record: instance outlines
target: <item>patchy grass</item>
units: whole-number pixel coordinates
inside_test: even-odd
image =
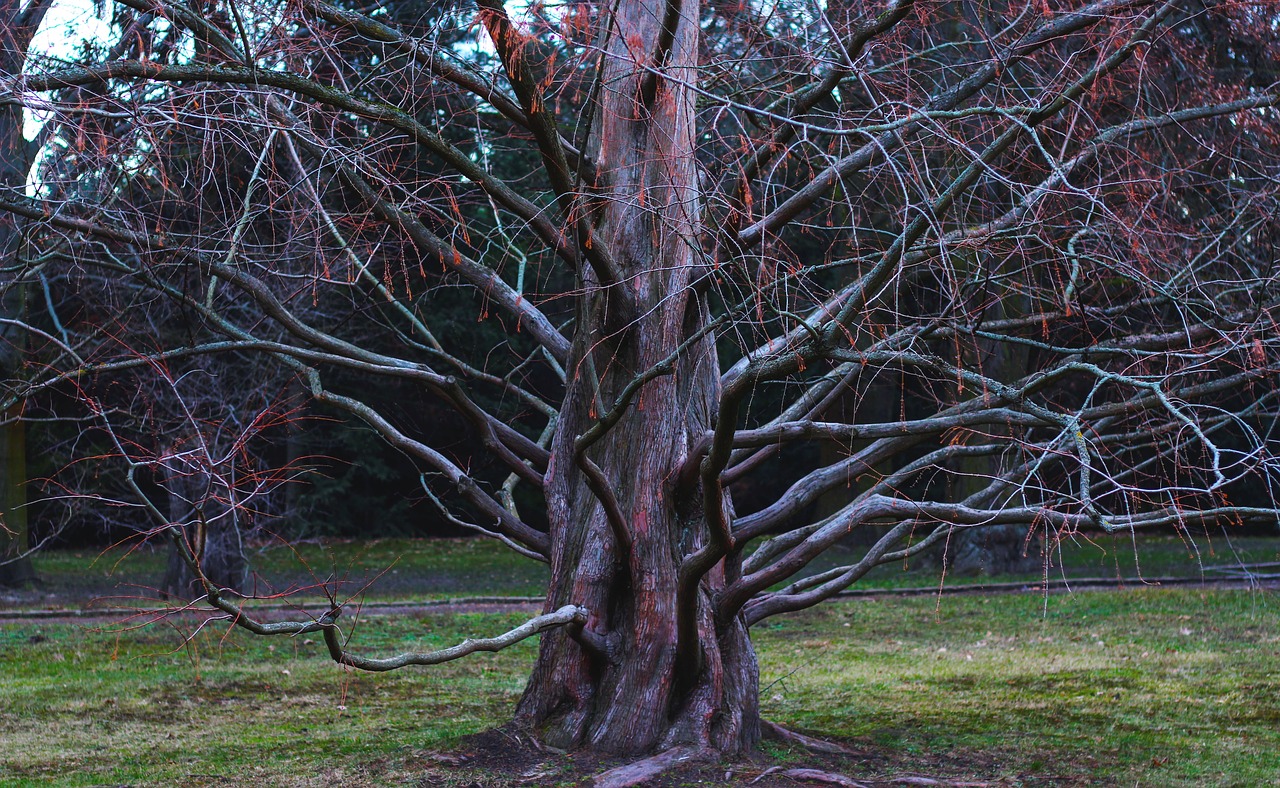
[[[6,626],[0,634],[0,728],[6,746],[0,752],[0,786],[39,783],[161,785],[235,784],[274,785],[382,785],[410,777],[425,750],[454,744],[459,737],[490,727],[507,715],[522,686],[536,644],[530,641],[496,655],[484,655],[431,669],[373,675],[345,671],[326,658],[320,643],[305,639],[268,639],[205,629],[185,647],[175,632],[152,628],[114,633],[67,625]],[[527,616],[518,614],[363,620],[355,635],[371,651],[439,648],[479,631],[496,632],[514,626]]]
[[[1275,784],[1280,771],[1280,604],[1268,591],[1141,589],[1048,596],[1024,595],[860,599],[842,602],[757,626],[765,716],[783,725],[847,742],[864,756],[842,763],[845,774],[868,780],[908,772],[1027,785],[1257,786]],[[534,643],[437,667],[375,675],[346,672],[325,659],[319,644],[296,639],[260,639],[207,627],[184,649],[173,632],[153,628],[113,634],[69,625],[32,622],[0,628],[0,784],[261,785],[379,785],[413,783],[425,775],[472,780],[477,776],[432,755],[466,746],[461,737],[498,725],[509,717],[534,653]],[[473,614],[365,619],[356,630],[360,650],[377,653],[444,646],[469,634],[501,632],[524,616]],[[795,766],[814,762],[810,754],[769,744],[767,755]],[[481,785],[504,783],[492,774]]]
[[[1267,592],[1139,589],[1127,592],[1096,592],[1040,597],[1034,595],[892,599],[837,604],[756,629],[761,655],[764,714],[810,730],[850,739],[872,749],[888,749],[905,768],[913,755],[980,754],[997,760],[999,774],[1008,777],[1066,777],[1070,784],[1184,786],[1276,784],[1280,764],[1280,604]]]
[[[1018,581],[1035,583],[1083,578],[1123,579],[1134,580],[1165,577],[1220,579],[1240,575],[1239,569],[1245,565],[1280,561],[1280,539],[1273,537],[1231,537],[1225,531],[1218,534],[1206,533],[1190,536],[1145,534],[1141,535],[1105,534],[1074,535],[1048,548],[1037,571],[1023,574],[982,577],[951,575],[940,577],[937,569],[919,562],[887,565],[875,569],[858,584],[857,588],[947,587]],[[813,562],[806,571],[815,573],[834,566],[856,562],[862,553],[837,547]],[[1277,573],[1277,568],[1259,570],[1264,573]]]

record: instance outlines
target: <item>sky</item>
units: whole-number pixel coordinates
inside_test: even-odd
[[[57,58],[73,58],[86,39],[96,39],[108,35],[109,27],[105,10],[101,17],[95,11],[93,3],[86,0],[56,0],[46,15],[29,48],[30,55]],[[28,109],[24,118],[24,133],[28,140],[34,139],[43,121],[42,113]],[[25,97],[29,107],[31,97]]]
[[[110,33],[108,2],[88,0],[55,0],[30,46],[30,52],[37,56],[72,59],[77,55],[84,41],[102,39]],[[24,133],[27,139],[34,139],[43,121],[43,114],[30,108],[30,104],[37,103],[28,96],[29,109],[25,116]],[[506,4],[509,12],[517,21],[527,13],[529,0],[507,0]],[[488,38],[481,36],[481,46],[489,46]],[[97,4],[103,9],[100,15],[95,8]]]

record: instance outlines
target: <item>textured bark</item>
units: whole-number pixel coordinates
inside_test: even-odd
[[[595,211],[596,233],[613,250],[622,278],[621,292],[610,292],[585,273],[588,291],[568,368],[570,377],[555,437],[546,485],[552,544],[552,575],[547,610],[572,602],[593,611],[583,633],[561,630],[546,635],[516,718],[551,744],[633,755],[684,744],[732,753],[750,749],[759,737],[756,660],[742,619],[713,622],[708,598],[725,582],[720,567],[707,575],[699,588],[698,627],[701,670],[677,669],[677,575],[681,559],[706,542],[707,526],[700,490],[675,498],[673,479],[695,441],[714,423],[719,381],[714,344],[704,341],[683,354],[671,373],[646,383],[615,425],[576,460],[575,441],[612,405],[637,373],[657,366],[708,319],[708,309],[688,288],[699,248],[697,176],[694,163],[693,91],[698,27],[690,16],[681,17],[672,37],[666,78],[649,87],[624,41],[640,41],[661,62],[660,28],[667,4],[653,0],[624,0],[604,46],[608,53],[590,149],[609,191]],[[611,524],[605,508],[588,485],[585,462],[594,462],[615,494],[621,521]]]
[[[953,533],[946,549],[946,561],[952,574],[987,576],[1030,572],[1041,568],[1041,559],[1038,542],[1029,538],[1027,526],[1002,525],[973,529],[959,529]]]

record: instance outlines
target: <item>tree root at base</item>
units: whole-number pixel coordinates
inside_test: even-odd
[[[593,788],[628,788],[639,785],[668,770],[694,760],[714,759],[714,753],[700,748],[689,746],[677,746],[641,760],[611,769],[595,776],[592,783]]]
[[[786,777],[796,781],[836,786],[840,788],[869,788],[869,786],[855,781],[845,775],[808,768],[800,768],[784,769],[778,765],[766,770],[755,779],[753,783],[772,775]]]
[[[855,755],[855,752],[835,743],[813,738],[787,729],[779,725],[765,720],[761,720],[761,732],[764,737],[775,740],[798,745],[815,752],[838,755]]]

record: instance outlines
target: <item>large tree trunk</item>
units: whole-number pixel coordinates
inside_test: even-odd
[[[584,284],[593,294],[579,315],[566,395],[553,444],[546,484],[553,553],[547,611],[572,602],[593,611],[583,633],[561,630],[544,635],[537,662],[516,716],[550,744],[634,755],[683,743],[734,753],[750,749],[758,739],[758,670],[743,620],[713,622],[708,599],[725,583],[722,566],[707,574],[697,590],[697,644],[678,643],[679,597],[677,580],[681,559],[706,543],[708,529],[700,490],[676,498],[675,477],[694,441],[714,424],[720,384],[713,342],[702,342],[682,356],[673,373],[649,381],[613,427],[577,460],[574,441],[611,408],[636,373],[657,366],[708,319],[707,306],[689,289],[699,248],[699,200],[694,152],[694,83],[697,46],[696,4],[688,3],[671,39],[664,77],[647,86],[635,58],[663,61],[660,30],[668,4],[659,0],[622,0],[606,33],[602,96],[593,123],[590,151],[609,191],[594,213],[597,235],[612,253],[623,283],[604,288],[595,273],[584,273]],[[617,500],[615,524],[588,485],[587,463],[594,463]],[[678,657],[680,647],[699,652],[693,660]]]

